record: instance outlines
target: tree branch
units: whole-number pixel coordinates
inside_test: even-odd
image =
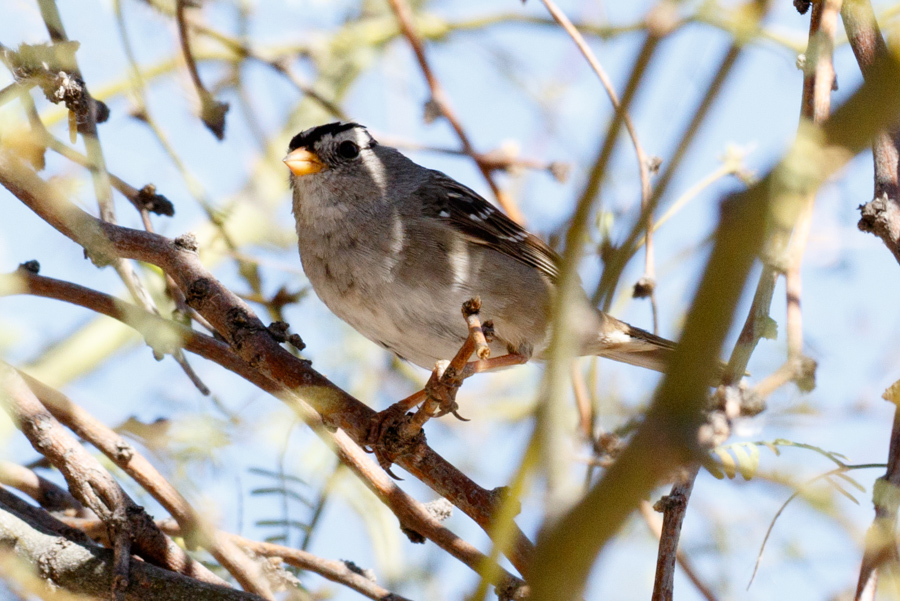
[[[92,514],[65,489],[42,477],[30,469],[8,461],[0,461],[0,484],[14,488],[26,494],[48,511],[61,511],[70,510],[80,517],[87,517]]]
[[[895,412],[888,452],[888,460],[885,475],[876,480],[873,490],[873,502],[875,510],[875,517],[866,535],[864,552],[854,601],[874,600],[880,567],[887,563],[900,566],[900,554],[896,539],[898,510],[900,510],[900,406],[895,406]],[[896,405],[897,399],[894,392],[895,384],[884,396]]]
[[[48,530],[6,504],[8,493],[0,490],[0,545],[5,549],[15,549],[16,556],[30,564],[38,576],[49,585],[98,598],[106,598],[114,582],[114,551],[75,541]],[[144,601],[151,598],[155,601],[182,601],[187,598],[196,601],[258,601],[258,596],[184,576],[144,562],[134,561],[129,566],[128,579],[129,585],[124,591],[125,601]]]
[[[272,592],[260,568],[226,538],[205,523],[182,495],[131,445],[114,431],[100,422],[60,392],[19,371],[24,381],[53,416],[95,447],[133,478],[145,490],[164,507],[180,525],[183,536],[192,544],[199,544],[206,548],[225,569],[232,574],[245,590],[266,598],[272,598]]]
[[[137,506],[93,456],[88,453],[55,419],[42,405],[15,370],[6,364],[0,364],[0,390],[4,408],[36,450],[47,458],[65,477],[70,491],[81,503],[92,510],[108,527],[111,540],[117,542],[118,566],[127,568],[121,557],[129,552],[121,545],[131,546],[132,542],[136,551],[147,560],[179,573],[188,575],[202,581],[223,585],[223,581],[194,560],[157,529],[142,507]],[[127,578],[127,569],[125,573],[117,573],[117,577]],[[118,581],[124,589],[128,581]],[[127,539],[121,537],[119,533],[127,533]]]
[[[153,347],[154,336],[172,340],[174,331],[186,349],[214,360],[276,396],[301,414],[324,440],[335,447],[338,454],[395,513],[403,526],[433,540],[472,568],[478,570],[485,556],[441,525],[416,501],[401,491],[386,474],[367,457],[358,444],[366,439],[374,411],[339,389],[309,366],[280,347],[242,301],[218,283],[203,267],[183,238],[173,242],[160,236],[102,223],[54,196],[51,189],[11,156],[0,154],[0,180],[29,206],[65,234],[81,241],[96,254],[115,252],[159,265],[176,279],[191,304],[231,341],[233,352],[224,344],[161,318],[153,317],[131,305],[81,287],[21,273],[37,294],[40,287],[66,287],[65,298],[121,320],[142,332]],[[400,455],[396,462],[463,510],[486,530],[490,527],[496,495],[480,487],[426,446],[419,455]],[[520,572],[527,571],[532,545],[517,528],[517,541],[510,551],[510,559]],[[97,237],[101,227],[111,238]],[[319,410],[320,416],[311,414],[310,405]],[[16,163],[20,167],[14,176],[10,171]],[[504,573],[504,580],[516,579]],[[331,432],[335,427],[347,432]]]
[[[858,223],[859,230],[877,235],[900,263],[900,184],[898,180],[900,172],[900,129],[895,125],[879,133],[873,143],[874,173],[874,191],[872,200],[860,206],[861,218]],[[887,55],[888,51],[869,0],[844,0],[841,10],[841,15],[848,39],[864,78],[869,79],[875,62]]]

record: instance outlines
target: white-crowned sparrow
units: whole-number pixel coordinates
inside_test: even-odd
[[[550,339],[549,316],[561,259],[550,247],[501,213],[476,193],[442,173],[417,165],[393,148],[379,145],[361,124],[337,122],[308,129],[292,138],[285,162],[292,172],[293,207],[303,268],[316,293],[328,308],[366,337],[416,365],[432,370],[436,361],[452,359],[467,337],[467,326],[460,313],[463,302],[480,296],[482,319],[493,321],[496,337],[490,346],[492,359],[509,354],[525,359],[543,357]],[[575,309],[579,325],[581,355],[597,355],[662,371],[675,344],[618,320],[590,306],[585,294]]]

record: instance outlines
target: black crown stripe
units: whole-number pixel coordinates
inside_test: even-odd
[[[329,134],[333,136],[345,131],[355,128],[364,128],[360,124],[353,122],[344,123],[339,121],[314,127],[303,131],[292,138],[289,145],[289,152],[301,147],[310,148],[323,137]]]

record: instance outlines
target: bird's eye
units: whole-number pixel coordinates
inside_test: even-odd
[[[338,148],[338,152],[340,156],[346,159],[351,159],[356,158],[359,154],[360,150],[358,144],[348,140],[341,143]]]

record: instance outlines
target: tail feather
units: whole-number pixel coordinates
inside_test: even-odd
[[[657,371],[663,373],[666,371],[674,349],[664,348],[657,348],[649,351],[640,351],[636,352],[632,351],[611,349],[598,352],[596,355],[624,363]]]
[[[606,315],[605,330],[614,330],[618,336],[601,336],[598,345],[593,354],[629,364],[654,370],[660,372],[665,372],[676,347],[676,343],[625,323]]]
[[[603,324],[602,333],[591,350],[593,354],[636,366],[650,369],[664,373],[667,369],[676,348],[676,343],[626,323],[607,315],[603,314]],[[715,381],[720,380],[725,371],[726,363],[719,361],[714,376]]]

